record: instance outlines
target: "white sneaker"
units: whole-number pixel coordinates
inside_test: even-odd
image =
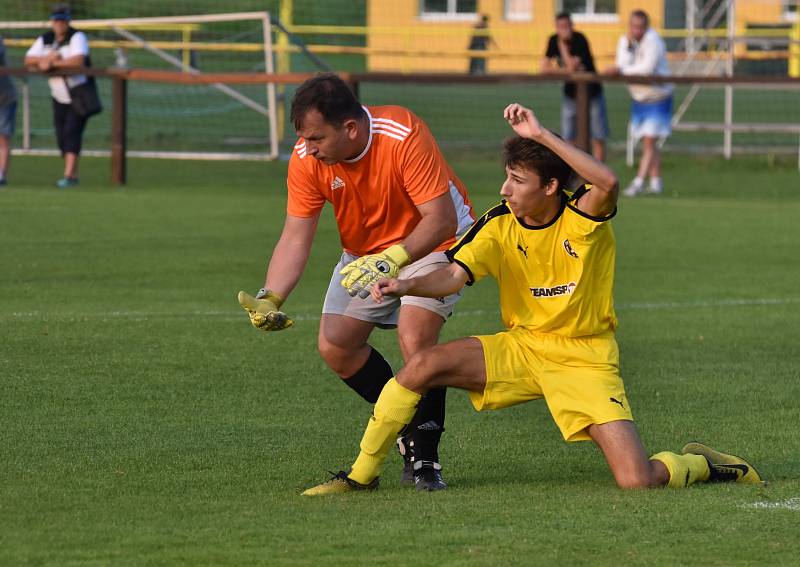
[[[622,193],[624,197],[634,197],[644,192],[644,185],[633,182],[624,189]]]
[[[663,179],[660,177],[651,177],[647,188],[645,193],[657,195],[663,193]]]

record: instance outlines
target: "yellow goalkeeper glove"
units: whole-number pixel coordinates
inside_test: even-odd
[[[361,257],[348,264],[340,271],[340,275],[344,276],[340,284],[345,287],[351,297],[357,295],[363,299],[369,295],[371,287],[381,278],[396,278],[401,268],[410,262],[410,255],[402,245],[396,244],[379,253]]]
[[[280,308],[284,301],[279,295],[269,290],[261,289],[255,298],[242,290],[238,294],[238,300],[240,304],[248,313],[253,326],[263,331],[279,331],[291,327],[294,323]]]

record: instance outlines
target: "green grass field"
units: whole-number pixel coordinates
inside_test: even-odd
[[[338,239],[329,213],[324,217],[306,276],[285,307],[298,321],[292,330],[267,336],[254,330],[234,299],[238,289],[259,289],[265,263],[283,222],[285,164],[130,161],[130,186],[109,188],[106,160],[84,159],[81,187],[66,192],[50,188],[61,168],[58,159],[15,158],[9,186],[0,190],[0,374],[2,386],[0,492],[0,565],[150,564],[379,565],[541,564],[582,565],[797,565],[800,536],[800,369],[800,304],[798,255],[800,204],[798,174],[791,163],[768,166],[764,158],[733,161],[668,157],[665,164],[666,196],[624,201],[614,223],[619,246],[616,293],[624,379],[645,443],[654,453],[696,439],[748,456],[771,482],[767,488],[704,484],[685,490],[619,491],[598,451],[591,444],[564,444],[541,401],[493,413],[475,414],[463,392],[451,391],[442,454],[449,491],[424,495],[398,486],[399,457],[392,454],[379,492],[306,500],[299,492],[352,461],[370,409],[326,369],[314,348],[323,293],[338,253]],[[484,281],[468,291],[444,332],[445,339],[500,330],[494,284]],[[494,155],[458,154],[450,157],[481,211],[495,202],[502,174]],[[377,332],[373,341],[397,367],[400,363],[394,332]]]

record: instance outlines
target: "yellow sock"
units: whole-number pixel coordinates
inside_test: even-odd
[[[373,414],[368,424],[360,445],[361,450],[348,476],[353,480],[362,484],[368,484],[378,476],[391,447],[400,431],[410,422],[422,396],[398,384],[393,377],[385,385],[374,407]]]
[[[665,451],[652,456],[650,460],[657,460],[664,464],[668,470],[670,475],[669,483],[666,485],[672,488],[681,488],[686,487],[696,482],[702,482],[708,480],[710,474],[710,470],[705,456],[692,454],[680,455],[671,452]]]

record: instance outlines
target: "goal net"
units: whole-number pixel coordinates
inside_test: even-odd
[[[175,84],[163,82],[128,81],[128,156],[215,159],[275,159],[278,155],[276,85]],[[181,71],[190,73],[273,72],[272,33],[269,12],[240,12],[236,13],[136,18],[73,20],[72,26],[88,35],[92,65],[98,68],[115,67]],[[18,131],[15,146],[22,153],[56,153],[50,96],[46,76],[31,75],[18,82]],[[45,21],[0,22],[0,34],[4,35],[8,66],[22,66],[26,49],[50,26]],[[107,155],[110,145],[111,81],[99,79],[97,83],[106,111],[91,119],[84,136],[84,154]]]

